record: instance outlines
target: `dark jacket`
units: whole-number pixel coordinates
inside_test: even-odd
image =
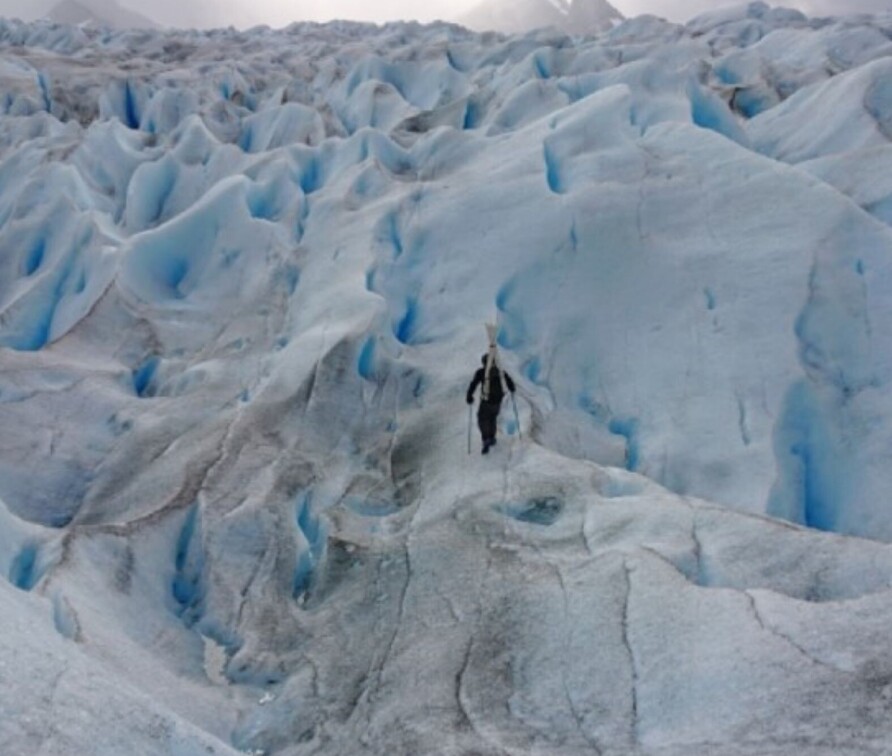
[[[487,399],[483,400],[493,404],[500,404],[504,397],[504,391],[501,378],[503,378],[505,384],[510,392],[514,393],[515,389],[515,385],[509,374],[500,371],[497,367],[493,366],[490,371],[490,380],[489,395]],[[476,372],[467,392],[466,400],[468,404],[473,403],[474,394],[478,385],[482,386],[485,380],[486,374],[485,368],[480,368]]]

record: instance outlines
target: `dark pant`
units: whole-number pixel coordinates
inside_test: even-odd
[[[495,440],[497,428],[497,420],[500,409],[501,402],[480,401],[478,412],[478,423],[483,442]]]

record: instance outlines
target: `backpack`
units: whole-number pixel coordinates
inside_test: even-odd
[[[481,396],[483,401],[494,403],[501,403],[505,393],[501,373],[498,367],[493,364],[484,373],[484,378],[481,390]]]

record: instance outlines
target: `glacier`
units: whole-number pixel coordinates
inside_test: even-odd
[[[281,30],[118,31],[0,20],[0,573],[0,739],[9,753],[282,754],[877,754],[889,751],[892,692],[892,511],[885,500],[892,481],[892,270],[892,13],[817,19],[757,2],[676,24],[642,15],[595,36],[478,34],[450,24],[297,24]],[[486,344],[483,323],[497,322],[502,363],[518,383],[519,421],[503,410],[499,443],[488,457],[468,453],[465,390]]]

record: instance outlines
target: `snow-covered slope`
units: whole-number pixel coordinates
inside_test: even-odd
[[[622,20],[624,16],[605,0],[513,0],[509,2],[502,0],[485,0],[461,17],[460,22],[469,28],[482,31],[497,31],[509,33],[521,33],[544,27],[553,27],[574,35],[593,34],[610,29]]]
[[[882,752],[890,738],[887,628],[892,610],[888,452],[892,429],[889,186],[884,174],[892,96],[886,90],[892,16],[817,22],[757,3],[680,26],[641,16],[588,40],[545,30],[518,37],[481,36],[450,25],[297,25],[280,32],[120,32],[1,22],[0,173],[0,571],[6,575],[0,670],[0,739],[18,751],[89,752],[91,738],[109,753],[432,753],[861,754]],[[464,391],[484,347],[483,321],[498,319],[503,363],[519,384],[519,430],[509,409],[494,453],[468,456]],[[106,715],[134,725],[133,741],[103,723]],[[68,699],[87,701],[76,718]]]

